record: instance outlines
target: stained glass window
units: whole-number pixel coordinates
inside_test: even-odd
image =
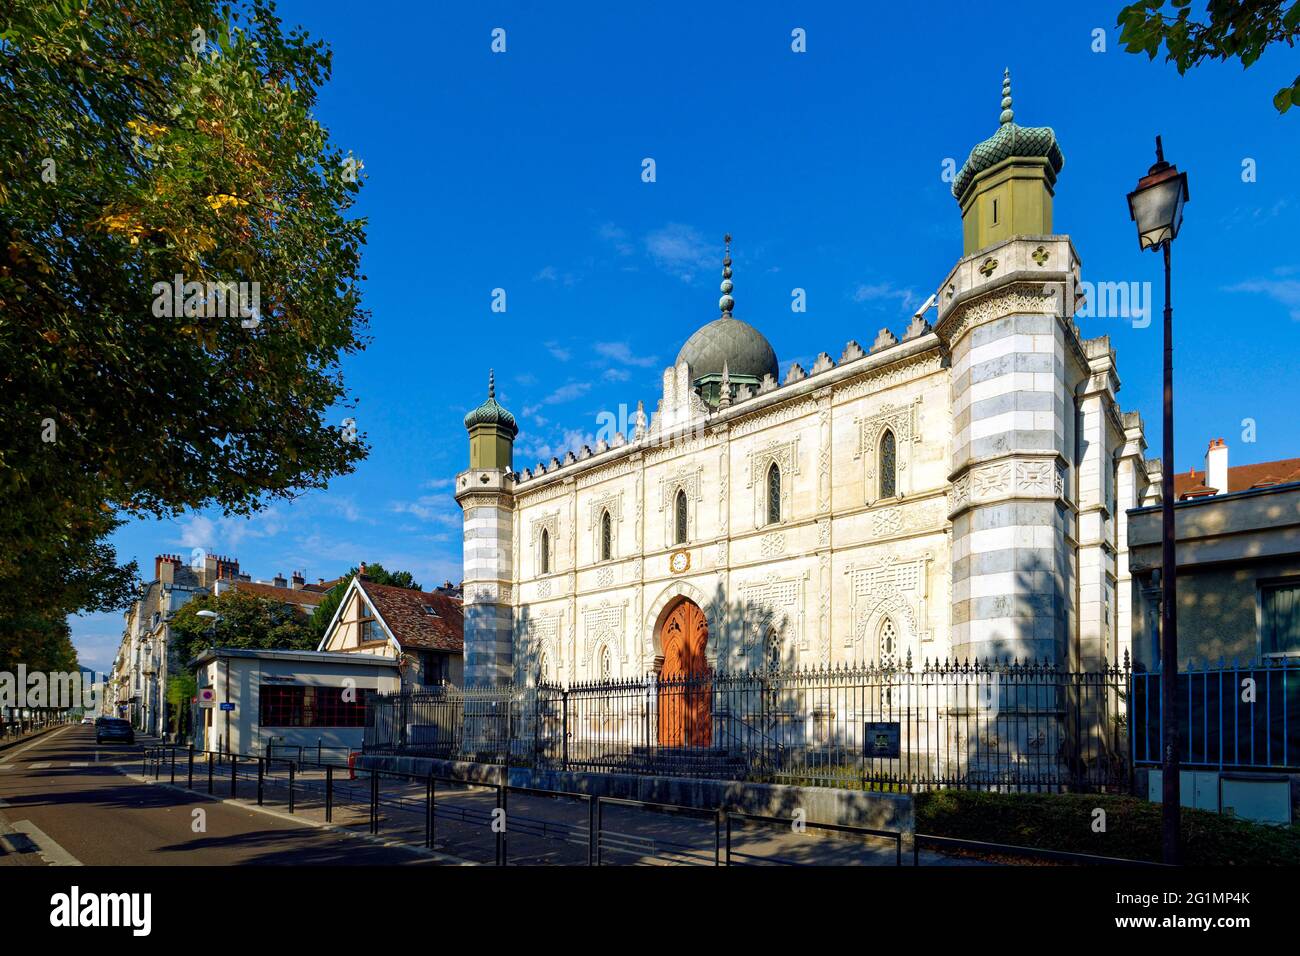
[[[879,496],[883,498],[897,496],[897,477],[896,440],[892,430],[886,429],[881,437],[879,449]]]
[[[602,513],[601,524],[601,560],[609,560],[612,555],[612,525],[611,518],[608,511]]]
[[[540,573],[545,574],[549,573],[550,562],[549,559],[549,532],[543,529],[541,534],[539,560],[539,567]]]
[[[781,519],[781,477],[779,468],[774,462],[770,467],[767,476],[768,506],[767,524],[779,523]]]
[[[676,499],[675,511],[676,517],[676,543],[683,544],[687,542],[687,498],[684,490],[679,490]]]

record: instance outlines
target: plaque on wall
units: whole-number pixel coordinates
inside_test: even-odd
[[[864,756],[869,759],[895,759],[900,757],[900,722],[866,722],[864,737]]]

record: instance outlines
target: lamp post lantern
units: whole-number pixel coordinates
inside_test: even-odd
[[[1132,220],[1137,224],[1140,248],[1163,251],[1165,289],[1163,379],[1161,617],[1160,643],[1162,740],[1162,839],[1164,863],[1180,863],[1179,738],[1175,705],[1177,673],[1177,625],[1175,544],[1171,260],[1171,246],[1181,227],[1184,206],[1189,199],[1187,176],[1165,160],[1160,136],[1156,136],[1156,162],[1127,197]]]

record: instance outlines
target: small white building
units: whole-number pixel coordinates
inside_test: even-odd
[[[374,654],[287,650],[219,648],[205,650],[194,662],[199,702],[212,690],[213,706],[198,706],[196,748],[264,756],[272,743],[278,748],[323,748],[336,756],[341,749],[361,749],[370,697],[398,692],[401,682],[398,660]]]

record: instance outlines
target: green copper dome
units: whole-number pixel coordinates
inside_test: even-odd
[[[1004,76],[1002,108],[999,128],[992,136],[976,145],[957,174],[951,192],[958,201],[978,174],[1011,157],[1046,158],[1054,173],[1060,173],[1065,159],[1051,127],[1022,127],[1014,123],[1008,71]]]
[[[463,420],[467,431],[479,425],[496,425],[509,432],[511,439],[518,435],[518,427],[514,416],[495,400],[494,373],[490,370],[488,398],[479,406],[468,413]]]
[[[776,355],[768,340],[752,326],[729,315],[724,315],[696,331],[684,344],[677,357],[677,363],[685,361],[690,365],[693,378],[697,380],[707,375],[721,375],[725,363],[732,379],[742,376],[757,382],[768,374],[778,378],[779,368]]]
[[[690,366],[694,383],[699,386],[704,379],[711,383],[705,398],[711,405],[717,401],[718,386],[725,368],[731,384],[759,385],[766,374],[778,378],[779,368],[775,352],[767,339],[752,326],[732,316],[735,286],[732,280],[731,234],[724,235],[725,246],[719,304],[722,315],[690,336],[679,352],[675,364],[685,361]]]

